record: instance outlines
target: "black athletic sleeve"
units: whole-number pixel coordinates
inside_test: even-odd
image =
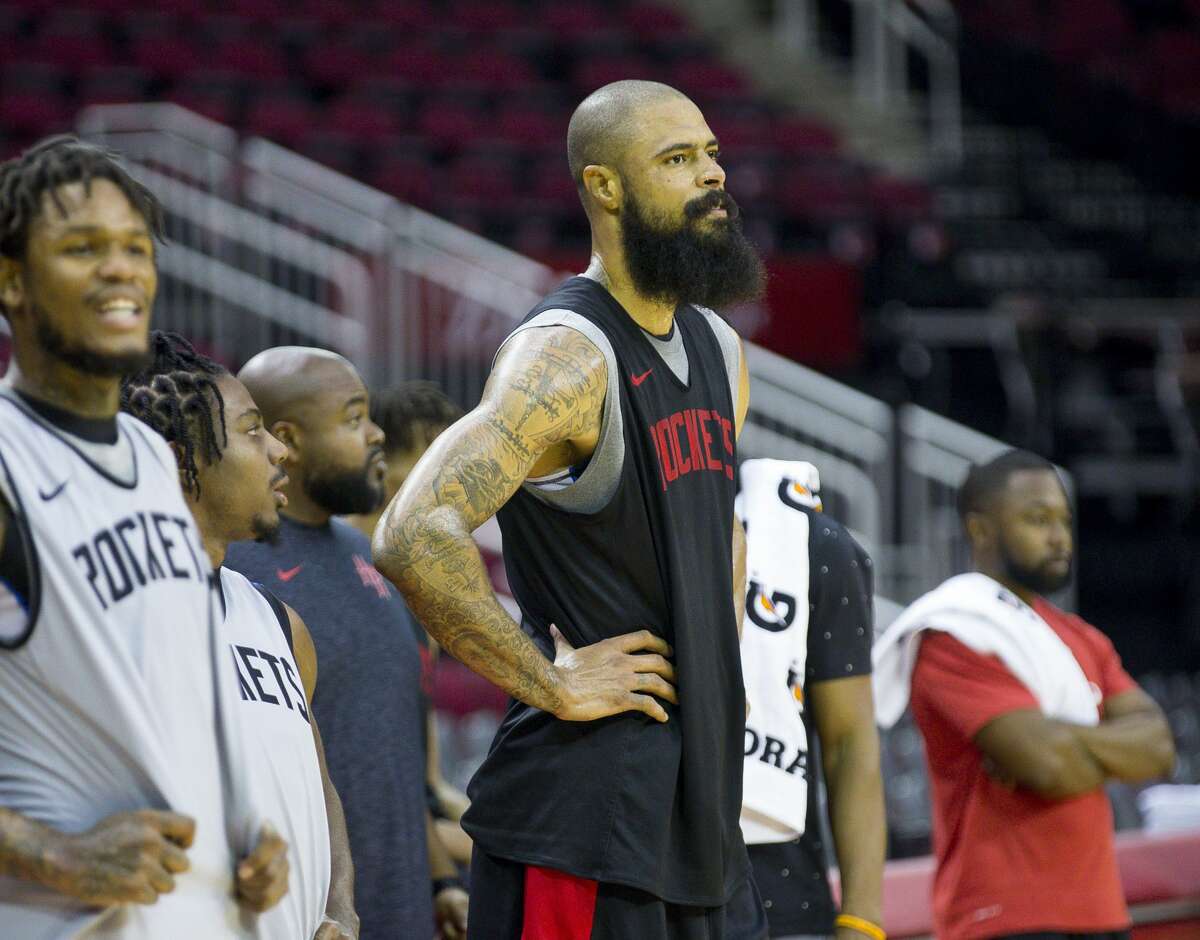
[[[844,527],[833,520],[814,514],[811,518],[809,542],[810,578],[810,612],[806,680],[818,681],[870,674],[873,636],[873,573],[871,559]]]
[[[290,650],[294,657],[295,653],[292,628],[286,607],[280,599],[260,582],[252,581],[253,587],[261,594],[271,607],[277,618]]]
[[[6,524],[3,539],[3,543],[0,547],[0,577],[23,603],[27,604],[30,597],[30,573],[25,541],[22,536],[20,519],[4,504],[0,508],[0,512],[6,516]],[[0,503],[4,503],[1,496]]]

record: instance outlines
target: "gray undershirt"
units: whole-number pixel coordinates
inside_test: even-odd
[[[522,487],[541,501],[565,511],[585,514],[597,512],[607,504],[615,492],[619,480],[624,458],[623,420],[619,403],[619,382],[610,380],[607,385],[600,433],[596,448],[580,476],[568,485],[556,484],[553,490],[530,479]],[[609,378],[619,375],[619,371],[612,345],[602,330],[584,316],[566,309],[556,309],[542,312],[514,330],[505,341],[529,329],[552,327],[568,327],[582,334],[597,347],[604,357]],[[696,307],[712,329],[721,349],[729,379],[732,401],[737,404],[740,361],[740,349],[736,331],[714,312],[706,308]],[[642,331],[664,363],[685,386],[690,376],[688,360],[680,329],[674,323],[670,334],[664,338]]]

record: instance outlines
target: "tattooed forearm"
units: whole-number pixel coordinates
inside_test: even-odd
[[[562,706],[560,681],[554,668],[497,601],[471,532],[503,506],[533,469],[554,448],[570,448],[576,438],[599,430],[606,385],[604,360],[594,345],[579,333],[566,327],[531,330],[515,338],[501,355],[478,408],[443,434],[416,467],[381,519],[372,543],[376,567],[397,586],[422,624],[452,655],[520,700],[553,712]]]
[[[431,497],[406,510],[404,518],[395,518],[396,502],[388,509],[374,535],[374,556],[377,567],[405,596],[416,618],[453,657],[524,702],[554,713],[563,705],[552,663],[545,658],[495,598],[479,552],[460,515],[447,506],[438,506]]]

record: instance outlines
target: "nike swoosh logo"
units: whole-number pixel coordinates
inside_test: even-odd
[[[303,566],[303,563],[287,570],[277,569],[277,578],[285,583],[291,580],[299,573]]]
[[[38,490],[40,498],[44,501],[51,501],[60,494],[70,480],[65,480],[48,493]]]
[[[642,374],[637,376],[631,375],[630,380],[635,387],[640,386],[648,377],[653,372],[653,368],[647,370]]]

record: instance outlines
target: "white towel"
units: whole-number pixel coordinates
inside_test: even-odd
[[[742,827],[747,843],[781,842],[793,839],[805,831],[808,793],[807,773],[808,741],[802,717],[802,689],[806,663],[809,607],[809,518],[797,505],[820,509],[819,474],[809,463],[759,459],[743,462],[741,469],[742,490],[736,508],[747,529],[747,567],[748,599],[741,649],[744,682],[750,707],[746,735]]]
[[[911,681],[923,630],[947,632],[972,650],[983,655],[995,655],[1034,696],[1045,716],[1082,725],[1096,725],[1099,721],[1100,692],[1088,680],[1071,650],[1034,610],[993,579],[977,572],[954,576],[913,603],[880,636],[873,649],[873,687],[878,724],[886,728],[898,722],[909,702]]]

